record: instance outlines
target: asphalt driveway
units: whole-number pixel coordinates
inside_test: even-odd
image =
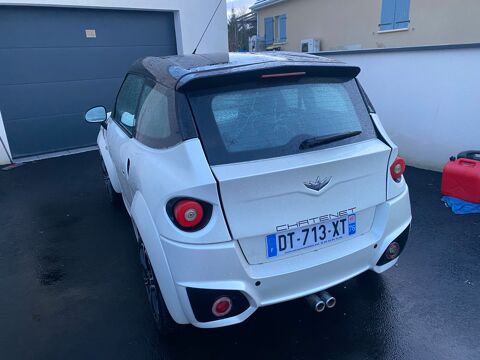
[[[112,208],[105,199],[98,153],[91,152],[83,154],[31,163],[9,171],[0,171],[0,359],[32,358],[41,359],[135,359],[472,359],[480,359],[480,215],[454,216],[439,200],[440,174],[413,168],[407,169],[406,177],[410,186],[414,221],[410,239],[399,265],[383,275],[365,274],[336,287],[331,291],[337,298],[337,307],[315,315],[302,299],[288,303],[261,309],[243,324],[215,330],[186,329],[180,335],[162,339],[156,332],[145,297],[136,245],[128,216],[124,210]]]

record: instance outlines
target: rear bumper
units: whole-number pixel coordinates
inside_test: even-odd
[[[232,242],[208,245],[190,245],[173,242],[166,239],[160,239],[168,262],[172,280],[177,291],[178,304],[168,304],[182,308],[186,320],[197,327],[208,328],[226,326],[244,321],[259,307],[294,299],[329,288],[368,270],[380,273],[390,268],[397,262],[398,258],[381,266],[376,265],[389,244],[403,233],[411,223],[411,215],[408,187],[397,197],[378,206],[375,213],[375,217],[371,231],[367,234],[333,246],[327,251],[322,252],[322,249],[298,256],[265,264],[253,265],[248,264],[237,242]],[[200,322],[196,318],[188,295],[187,288],[202,289],[234,290],[241,292],[248,301],[249,305],[245,310],[235,316],[212,321]]]

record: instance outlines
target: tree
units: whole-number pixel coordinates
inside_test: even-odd
[[[237,29],[237,25],[235,9],[232,7],[231,13],[228,19],[228,43],[229,51],[236,51],[237,49],[237,40],[238,36]]]
[[[249,38],[257,33],[256,27],[256,15],[251,12],[249,12],[245,9],[241,9],[237,10],[232,7],[231,13],[228,19],[228,37],[229,51],[249,51]]]

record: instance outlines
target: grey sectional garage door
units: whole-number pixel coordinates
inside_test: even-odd
[[[177,54],[173,14],[165,12],[154,12],[66,8],[0,6],[0,107],[12,153],[14,158],[94,145],[99,126],[86,124],[83,120],[84,110],[97,105],[105,105],[111,109],[118,88],[129,65],[138,58],[149,55],[166,55]]]

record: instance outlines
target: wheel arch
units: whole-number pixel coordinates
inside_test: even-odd
[[[158,281],[161,293],[170,314],[175,321],[180,324],[185,324],[190,323],[184,313],[168,263],[159,235],[147,204],[140,192],[137,191],[134,196],[130,212],[131,216],[140,238],[143,242]]]

